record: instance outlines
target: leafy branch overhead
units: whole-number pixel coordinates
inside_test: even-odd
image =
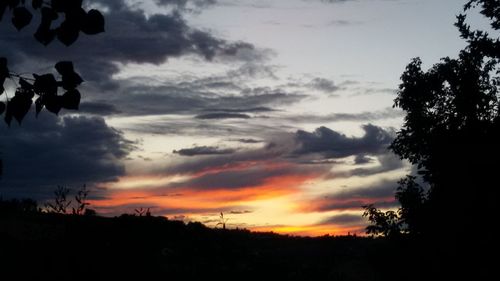
[[[66,61],[58,62],[55,66],[56,71],[61,75],[61,79],[57,81],[53,74],[35,74],[31,77],[26,77],[9,71],[6,58],[0,57],[0,97],[5,93],[4,83],[8,77],[16,84],[16,90],[14,96],[9,98],[8,96],[0,101],[0,115],[5,114],[5,121],[10,126],[12,119],[16,119],[20,124],[29,111],[35,97],[36,116],[44,108],[53,113],[57,114],[63,109],[78,110],[81,96],[77,88],[83,81],[79,74],[75,72],[72,62]],[[82,0],[32,0],[28,6],[25,0],[0,0],[0,22],[9,10],[12,15],[11,22],[18,31],[29,25],[34,17],[33,12],[39,12],[41,16],[41,21],[34,35],[35,39],[44,45],[48,45],[56,38],[68,47],[78,39],[80,31],[88,35],[92,35],[104,32],[104,18],[99,11],[92,9],[87,12],[82,7]],[[61,17],[64,19],[57,28],[52,23]],[[65,93],[58,95],[61,88]]]
[[[82,7],[82,0],[31,0],[31,12],[25,0],[0,0],[0,21],[2,20],[6,11],[10,10],[12,14],[11,22],[18,31],[30,24],[33,18],[33,12],[38,11],[41,15],[41,21],[34,35],[37,41],[44,45],[48,45],[56,38],[68,47],[78,39],[80,31],[88,35],[93,35],[104,32],[104,17],[99,11],[92,9],[87,12]],[[60,18],[63,15],[64,19],[58,27],[52,27],[53,22]]]
[[[53,74],[45,74],[43,75],[33,74],[33,79],[9,73],[7,66],[7,60],[4,58],[0,58],[0,87],[0,96],[4,91],[2,82],[7,78],[18,77],[18,86],[13,97],[8,100],[7,105],[3,102],[0,102],[0,114],[5,113],[5,122],[10,126],[11,122],[14,117],[20,124],[30,109],[33,102],[33,97],[38,96],[35,101],[36,115],[44,108],[53,113],[58,114],[62,108],[72,110],[78,110],[81,96],[80,92],[76,89],[83,81],[79,74],[74,71],[73,63],[68,61],[60,61],[54,67],[61,76],[61,80],[57,81]],[[66,91],[60,96],[58,93],[60,88]]]

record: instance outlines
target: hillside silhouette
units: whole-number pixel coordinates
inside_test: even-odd
[[[144,280],[155,280],[159,278],[173,280],[360,280],[396,280],[395,271],[404,274],[404,264],[392,258],[405,253],[406,243],[390,244],[387,239],[380,238],[376,239],[350,236],[309,238],[280,235],[273,233],[257,233],[242,229],[233,230],[208,228],[200,223],[185,223],[160,217],[127,215],[111,218],[88,215],[69,215],[40,212],[32,200],[0,202],[0,259],[2,263],[2,276],[16,276],[22,279],[36,278],[58,280],[98,280],[135,277]],[[398,267],[390,268],[385,265],[389,260]]]

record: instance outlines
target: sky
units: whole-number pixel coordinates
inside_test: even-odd
[[[0,184],[0,197],[33,198],[41,202],[51,199],[58,184],[76,190],[85,184],[91,189],[91,205],[99,214],[111,216],[133,212],[137,208],[149,208],[153,214],[186,221],[198,221],[212,227],[218,226],[221,211],[227,220],[227,227],[276,232],[295,235],[340,235],[350,233],[363,234],[367,221],[361,217],[363,205],[374,203],[383,209],[397,208],[394,198],[398,180],[415,170],[387,149],[403,121],[404,113],[392,107],[401,74],[412,58],[421,56],[425,69],[446,56],[454,57],[465,46],[453,24],[464,3],[457,0],[131,0],[84,0],[87,9],[98,8],[106,18],[106,32],[93,36],[81,35],[76,43],[67,48],[57,41],[46,47],[34,41],[35,24],[19,32],[4,19],[0,24],[0,56],[8,58],[10,70],[19,73],[55,72],[53,65],[58,61],[70,59],[86,82],[81,86],[82,102],[79,111],[63,111],[57,116],[43,111],[37,119],[32,111],[20,125],[0,124],[0,149],[5,168]],[[473,26],[485,26],[479,16],[472,14]],[[6,92],[14,94],[15,83],[7,81]]]

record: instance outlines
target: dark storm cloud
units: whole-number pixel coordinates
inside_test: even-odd
[[[141,10],[129,8],[123,0],[104,1],[94,1],[105,7],[110,7],[109,12],[105,14],[106,22],[106,32],[95,36],[89,36],[81,35],[77,42],[69,47],[62,46],[59,42],[54,42],[46,47],[34,41],[32,36],[40,19],[35,17],[32,24],[24,30],[18,32],[9,24],[0,24],[0,47],[5,51],[2,55],[8,58],[12,70],[18,69],[32,71],[33,65],[48,66],[59,60],[72,60],[86,81],[95,83],[99,82],[100,89],[111,89],[117,86],[112,77],[118,70],[116,63],[146,63],[159,64],[164,62],[169,58],[192,54],[200,56],[208,60],[212,60],[217,57],[223,60],[239,60],[248,55],[258,56],[259,51],[255,49],[253,45],[243,42],[230,42],[214,36],[211,33],[190,27],[180,12],[174,11],[168,14],[155,14],[148,16]],[[31,69],[21,69],[31,66]]]
[[[195,118],[200,119],[247,119],[251,118],[250,116],[246,114],[236,113],[210,113],[206,114],[202,114],[195,116]]]
[[[325,127],[320,127],[311,133],[306,131],[300,130],[296,133],[296,140],[300,146],[294,153],[300,155],[314,153],[320,154],[327,158],[340,158],[362,154],[378,154],[385,153],[388,147],[394,138],[393,133],[385,130],[380,127],[370,124],[361,126],[365,133],[362,137],[350,137]]]
[[[172,114],[192,114],[196,115],[214,113],[236,113],[269,112],[275,110],[271,107],[276,107],[293,104],[306,98],[304,94],[288,93],[281,89],[263,88],[254,88],[246,89],[240,92],[228,93],[222,93],[214,91],[208,91],[194,87],[189,87],[184,82],[182,87],[176,84],[159,86],[135,85],[126,88],[126,94],[112,94],[108,96],[108,102],[114,104],[124,115],[149,115]]]
[[[37,120],[31,115],[26,117],[21,127],[14,125],[10,128],[3,124],[0,125],[0,147],[5,168],[3,177],[0,183],[0,193],[6,196],[19,197],[28,197],[37,199],[52,193],[53,189],[58,185],[80,185],[85,183],[89,184],[116,180],[119,176],[124,175],[125,171],[122,161],[134,147],[132,143],[123,138],[122,133],[108,126],[102,118],[94,117],[67,117],[58,118],[47,113],[41,113]]]
[[[186,149],[174,150],[173,153],[183,156],[190,156],[209,155],[216,155],[231,154],[235,152],[235,150],[233,149],[225,149],[217,147],[209,146],[197,146],[199,147],[188,148]]]
[[[96,102],[98,101],[93,102],[89,101],[90,102],[83,102],[80,104],[79,111],[81,113],[85,113],[104,116],[117,114],[122,113],[120,110],[116,109],[116,106],[105,102]]]

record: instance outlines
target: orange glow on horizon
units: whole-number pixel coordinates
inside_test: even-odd
[[[167,187],[163,188],[158,187],[158,183],[167,186],[172,182],[173,177],[168,178],[156,177],[125,177],[120,180],[118,185],[111,185],[108,189],[108,198],[88,201],[98,212],[107,215],[118,215],[122,213],[132,214],[136,208],[151,208],[152,214],[169,217],[182,217],[189,221],[194,220],[211,225],[210,221],[216,220],[219,213],[234,210],[245,210],[249,208],[253,211],[244,215],[233,215],[232,220],[235,227],[239,225],[243,226],[252,225],[248,230],[260,232],[271,232],[299,236],[347,235],[348,233],[360,235],[364,233],[361,225],[349,226],[319,224],[315,225],[307,225],[311,220],[305,219],[304,215],[316,213],[311,217],[313,221],[325,216],[321,208],[327,204],[332,204],[332,199],[326,198],[321,198],[299,202],[294,201],[303,195],[303,187],[308,181],[315,180],[319,177],[319,173],[308,173],[279,175],[265,179],[263,183],[258,185],[240,188],[219,188],[203,189],[186,186],[171,188]],[[245,169],[248,165],[238,165],[199,172],[196,176],[191,175],[193,179],[211,173],[216,173],[230,169]],[[267,169],[278,169],[288,164],[265,163]],[[287,217],[298,213],[302,213],[297,221],[290,221]],[[285,225],[273,225],[273,223],[287,221]],[[297,225],[298,221],[302,221],[306,225]],[[365,201],[362,197],[354,200]],[[156,186],[148,189],[143,186]],[[339,204],[347,203],[339,200]]]
[[[342,235],[355,234],[359,236],[364,236],[364,228],[359,226],[345,227],[341,227],[337,225],[320,225],[292,226],[262,226],[252,227],[248,229],[258,232],[274,232],[280,234],[284,234],[298,236],[309,236],[314,237],[327,235],[338,236]]]

